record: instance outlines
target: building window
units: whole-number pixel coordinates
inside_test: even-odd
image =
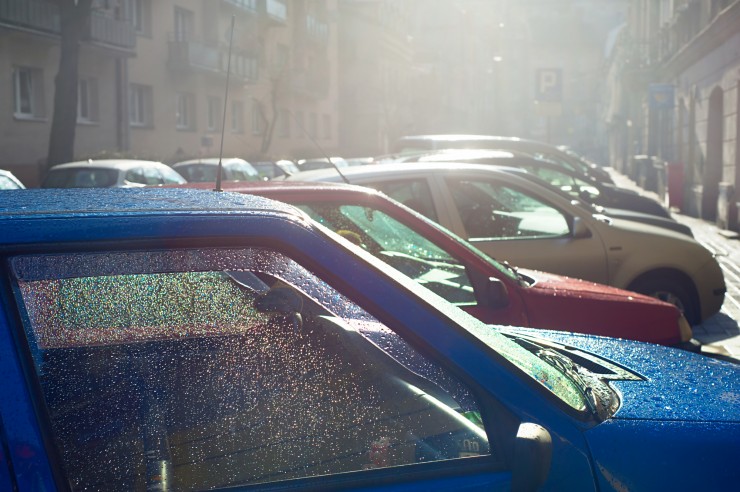
[[[252,105],[252,133],[255,135],[262,135],[264,130],[264,120],[261,109],[261,103],[255,100]]]
[[[78,82],[78,105],[77,120],[80,122],[94,122],[98,121],[98,92],[97,79],[93,78],[81,78]]]
[[[207,130],[213,132],[219,131],[221,124],[221,102],[219,97],[209,96],[207,100]]]
[[[290,50],[288,46],[283,44],[278,44],[276,50],[275,62],[276,68],[279,71],[285,70],[289,67],[290,55]]]
[[[331,116],[329,115],[323,115],[323,122],[324,138],[327,139],[331,139],[332,137]]]
[[[247,81],[257,81],[259,76],[259,63],[256,57],[242,54],[233,54],[231,60],[231,69],[232,73]],[[221,69],[226,73],[228,60],[227,55],[224,53],[221,58]]]
[[[290,119],[290,114],[289,110],[285,109],[281,109],[279,113],[278,124],[278,133],[279,137],[287,138],[290,137],[290,130],[291,126]]]
[[[192,39],[194,32],[194,14],[192,11],[179,7],[174,7],[174,35],[175,41],[187,41]]]
[[[128,0],[128,16],[135,28],[137,34],[145,36],[151,36],[151,0]]]
[[[194,98],[192,94],[182,93],[178,93],[176,96],[176,128],[179,130],[195,130],[195,119]]]
[[[43,89],[42,71],[39,69],[24,67],[15,67],[13,73],[14,105],[14,116],[22,118],[40,118],[44,116]]]
[[[244,111],[243,102],[239,101],[233,101],[231,108],[231,129],[232,133],[243,133],[244,127],[243,128]]]
[[[144,127],[146,126],[153,127],[152,109],[153,105],[152,90],[151,86],[136,84],[130,84],[129,89],[129,122],[130,126]]]

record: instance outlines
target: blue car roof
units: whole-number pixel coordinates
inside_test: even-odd
[[[62,227],[60,220],[64,220],[64,229],[76,229],[79,237],[84,240],[86,235],[82,222],[104,219],[125,218],[128,226],[135,226],[146,218],[160,222],[169,222],[177,216],[197,216],[217,214],[223,216],[259,216],[264,219],[288,218],[302,220],[305,216],[292,206],[266,198],[239,193],[219,192],[208,190],[151,188],[96,188],[92,189],[49,189],[11,190],[3,192],[3,199],[0,203],[0,245],[31,241],[39,241],[43,234]]]
[[[219,211],[248,210],[265,212],[270,211],[293,214],[297,213],[293,207],[265,198],[238,193],[216,192],[209,190],[202,190],[163,188],[98,188],[90,189],[78,188],[76,189],[53,189],[9,190],[3,194],[0,204],[0,220],[6,220],[10,217],[49,216],[69,215],[74,216],[97,215],[115,215],[135,213],[143,215],[155,213],[174,213],[186,211]]]

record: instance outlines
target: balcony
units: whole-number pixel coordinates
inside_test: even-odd
[[[136,44],[136,34],[134,25],[130,22],[120,21],[92,11],[90,25],[89,40],[94,44],[115,49],[124,49],[134,52]]]
[[[56,5],[50,2],[42,0],[0,0],[0,24],[12,28],[54,36],[59,36],[61,32],[61,27],[59,11]],[[130,22],[114,19],[93,11],[90,20],[89,30],[82,38],[88,42],[106,48],[133,53],[136,45],[136,37],[134,27]]]
[[[306,40],[323,46],[328,44],[329,31],[329,27],[328,23],[313,15],[306,15],[303,24],[303,35]]]
[[[60,32],[60,21],[58,8],[50,2],[38,0],[0,0],[0,23],[7,26],[25,29],[58,35]]]
[[[187,39],[179,39],[172,33],[170,33],[168,64],[172,69],[179,70],[198,70],[217,73],[221,72],[222,58],[221,53],[218,47],[213,45],[198,41]]]
[[[228,51],[228,46],[220,46],[191,39],[178,39],[174,34],[170,34],[168,65],[171,69],[182,71],[196,71],[225,76],[229,68]],[[231,76],[246,82],[255,82],[258,77],[258,64],[255,56],[245,53],[232,51],[230,68]]]
[[[288,8],[285,0],[262,0],[264,3],[264,9],[265,19],[270,23],[277,26],[283,26],[287,25],[288,13]]]
[[[224,4],[228,5],[238,12],[249,14],[258,14],[258,0],[222,0]]]
[[[669,63],[682,53],[686,54],[692,50],[698,52],[689,56],[692,58],[701,57],[706,51],[723,42],[740,30],[740,2],[729,2],[725,0],[716,0],[711,4],[712,9],[708,12],[702,10],[702,4],[697,1],[690,2],[677,11],[672,21],[653,34],[649,44],[649,62],[653,65],[661,65]]]

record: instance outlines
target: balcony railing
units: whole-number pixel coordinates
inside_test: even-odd
[[[268,20],[278,24],[283,25],[287,23],[288,13],[288,8],[285,0],[264,0],[265,10],[265,15]]]
[[[59,34],[60,30],[60,21],[58,8],[53,4],[45,1],[35,0],[0,0],[0,23],[8,25],[26,28],[55,34]]]
[[[61,31],[60,17],[58,7],[51,2],[40,0],[0,0],[0,23],[9,26],[48,34],[59,35]],[[106,16],[93,10],[90,21],[89,32],[84,35],[83,39],[99,45],[133,52],[136,42],[135,30],[133,24]]]
[[[198,41],[191,40],[178,39],[171,33],[169,44],[169,57],[168,61],[171,68],[178,69],[199,69],[214,72],[221,72],[221,54],[218,47]]]
[[[329,27],[328,23],[312,15],[307,15],[304,20],[304,31],[308,39],[312,40],[319,43],[324,44],[328,43]]]
[[[220,46],[191,39],[180,39],[171,32],[169,44],[169,56],[168,61],[169,67],[175,70],[197,70],[225,76],[229,68],[228,51],[228,46]],[[255,56],[244,53],[236,52],[231,54],[231,63],[230,68],[232,76],[242,80],[254,82],[258,77],[258,64]]]
[[[710,10],[704,9],[701,2],[695,0],[687,4],[676,12],[674,18],[657,32],[651,36],[646,54],[649,64],[659,64],[667,61],[688,45],[702,32],[715,22],[728,22],[725,17],[731,17],[735,18],[740,7],[740,2],[723,0],[713,0]],[[736,22],[733,19],[730,23]]]
[[[133,23],[121,21],[106,16],[93,11],[91,15],[90,30],[90,40],[96,43],[118,48],[124,48],[128,50],[133,50],[136,45],[136,33]]]
[[[241,11],[252,14],[256,14],[258,11],[258,0],[222,0],[227,4]]]

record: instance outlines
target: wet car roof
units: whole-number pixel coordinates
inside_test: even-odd
[[[294,207],[264,198],[242,194],[217,192],[203,189],[199,190],[166,188],[141,188],[135,189],[97,188],[95,189],[53,189],[11,190],[4,194],[0,207],[0,220],[16,216],[71,215],[118,215],[127,213],[148,214],[175,213],[189,211],[254,211],[298,214]]]

